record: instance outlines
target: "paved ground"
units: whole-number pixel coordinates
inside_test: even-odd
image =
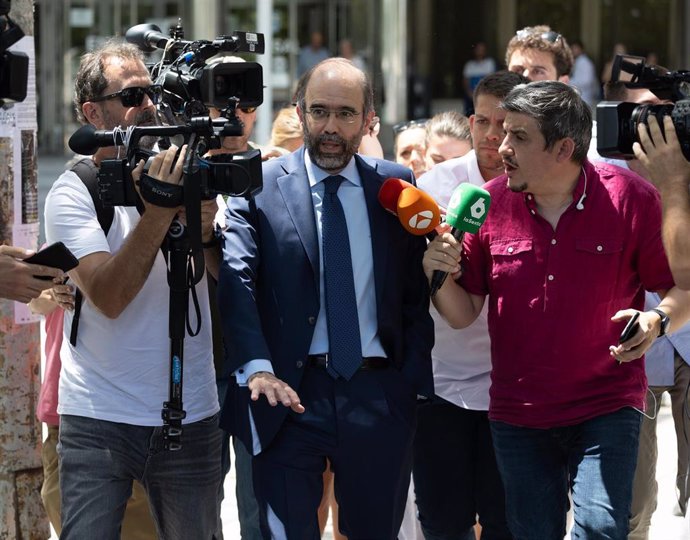
[[[653,518],[650,540],[690,540],[690,521],[674,515],[674,509],[676,505],[675,494],[675,479],[676,449],[670,408],[667,404],[661,407],[659,419],[659,437],[661,448],[657,476],[659,483],[659,497],[658,508]],[[70,157],[56,156],[39,156],[39,202],[41,221],[43,217],[42,211],[45,197],[53,182],[63,170],[64,164]],[[236,509],[234,472],[227,476],[225,488],[226,498],[222,507],[223,530],[227,540],[236,540],[240,538]],[[331,539],[331,534],[327,532],[324,538]]]

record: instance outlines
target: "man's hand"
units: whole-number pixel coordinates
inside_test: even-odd
[[[67,284],[56,284],[51,288],[45,289],[38,297],[31,300],[28,305],[33,314],[47,315],[59,307],[65,310],[71,311],[74,309],[75,297],[75,290],[73,285]]]
[[[638,320],[638,330],[631,338],[620,344],[613,345],[609,347],[610,353],[619,363],[632,361],[640,358],[649,348],[659,335],[660,329],[660,315],[653,311],[640,312]],[[610,319],[615,322],[624,322],[631,318],[637,311],[632,309],[626,309],[618,312]]]
[[[430,282],[435,270],[450,273],[454,280],[460,276],[460,261],[462,250],[462,244],[449,232],[451,227],[447,224],[443,224],[437,227],[439,234],[428,245],[423,258],[423,266],[425,274]]]
[[[174,184],[181,184],[183,180],[183,171],[184,161],[187,149],[187,145],[183,145],[177,157],[178,147],[172,144],[166,151],[161,152],[154,157],[147,173],[151,177],[163,182]],[[147,212],[151,211],[159,213],[165,217],[170,217],[170,220],[179,210],[179,208],[167,208],[154,205],[148,202],[142,197],[143,202]],[[138,183],[143,171],[145,163],[142,159],[132,171],[132,177],[138,190]]]
[[[42,265],[29,264],[22,261],[34,253],[31,251],[18,247],[2,245],[0,249],[0,297],[20,302],[26,303],[33,299],[38,297],[45,288],[50,285],[50,281],[40,279],[34,276],[46,276],[52,278],[54,283],[61,283],[64,278],[63,270]]]
[[[666,188],[679,185],[687,191],[690,180],[690,164],[683,155],[671,117],[667,115],[663,119],[664,134],[662,134],[656,117],[649,115],[648,120],[649,132],[643,123],[638,124],[638,134],[640,143],[633,143],[633,151],[636,157],[648,171],[652,182],[660,191]]]
[[[266,398],[271,406],[276,406],[279,401],[286,407],[290,407],[294,412],[302,414],[305,410],[300,401],[300,399],[296,392],[286,383],[279,379],[269,372],[262,371],[254,374],[248,379],[248,387],[251,392],[251,399],[256,402],[259,398],[260,394],[264,394]]]

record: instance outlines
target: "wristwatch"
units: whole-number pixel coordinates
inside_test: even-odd
[[[650,310],[657,313],[660,317],[660,328],[658,337],[666,335],[668,331],[670,324],[670,318],[662,309],[658,308],[653,308]]]

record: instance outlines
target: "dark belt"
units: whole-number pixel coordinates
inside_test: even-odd
[[[374,370],[387,369],[391,365],[388,359],[383,357],[364,357],[358,370]],[[320,354],[316,355],[308,355],[307,360],[308,365],[314,367],[326,368],[331,361],[329,354]]]

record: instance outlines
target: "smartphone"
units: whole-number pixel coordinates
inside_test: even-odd
[[[61,269],[64,273],[74,268],[79,264],[78,260],[62,242],[57,242],[50,245],[24,260],[24,262],[42,265]],[[35,276],[41,278],[52,279],[46,276]]]
[[[638,321],[639,316],[641,312],[636,312],[628,321],[620,336],[619,340],[619,344],[623,343],[631,338],[636,332],[639,326]]]

